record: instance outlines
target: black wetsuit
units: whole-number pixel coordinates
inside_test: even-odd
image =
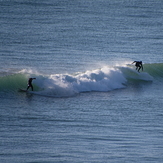
[[[136,69],[136,71],[137,69],[139,73],[140,68],[141,70],[141,67],[143,72],[143,68],[142,61],[135,61],[132,63],[135,63]]]
[[[32,92],[33,90],[32,80],[36,78],[29,78],[28,83],[27,91],[31,86]]]

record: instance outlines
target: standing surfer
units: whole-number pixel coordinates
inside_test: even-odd
[[[135,61],[131,64],[135,63],[136,69],[137,71],[138,69],[138,73],[141,68],[143,72],[143,68],[142,61]]]
[[[35,78],[29,78],[28,83],[27,91],[31,86],[31,88],[33,92],[33,88],[32,81],[33,79],[37,79]]]

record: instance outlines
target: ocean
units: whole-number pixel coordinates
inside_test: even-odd
[[[45,0],[0,0],[0,97],[0,162],[5,163],[122,163],[161,163],[163,159],[163,60],[162,54],[163,50],[163,0],[157,0]],[[19,89],[27,89],[27,82],[29,77],[36,78],[33,82],[34,91],[23,92]],[[143,71],[137,72],[136,68],[132,61],[142,61],[143,65]]]

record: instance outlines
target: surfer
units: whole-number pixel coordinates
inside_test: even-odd
[[[137,71],[138,69],[138,73],[141,68],[143,72],[143,68],[142,61],[135,61],[131,64],[135,63],[136,69]]]
[[[31,86],[31,88],[33,92],[33,88],[32,81],[33,79],[37,79],[35,78],[29,78],[28,83],[27,91]]]

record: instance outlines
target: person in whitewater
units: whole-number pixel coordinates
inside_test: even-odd
[[[137,71],[138,69],[138,73],[139,72],[141,68],[143,72],[143,68],[142,61],[135,61],[131,64],[135,63],[136,69]]]
[[[31,88],[33,92],[33,87],[32,83],[33,79],[37,79],[35,78],[29,78],[28,81],[28,86],[26,90],[27,91],[31,86]]]

